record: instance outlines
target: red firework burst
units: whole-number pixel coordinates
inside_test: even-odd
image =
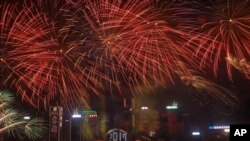
[[[227,2],[222,1],[222,2],[210,7],[205,8],[206,13],[202,20],[203,24],[200,28],[193,30],[190,34],[190,41],[186,44],[190,47],[195,50],[195,55],[201,58],[201,67],[205,66],[212,63],[215,76],[217,76],[219,69],[219,64],[221,64],[221,59],[235,57],[239,60],[246,59],[244,58],[249,58],[250,52],[250,42],[249,38],[250,34],[250,2],[247,0],[227,0]],[[232,81],[231,63],[227,61],[224,62],[227,64],[227,70],[228,76]]]
[[[9,85],[21,95],[23,99],[27,101],[35,107],[39,107],[43,103],[46,107],[55,99],[60,98],[60,102],[71,109],[71,105],[82,103],[88,104],[89,95],[92,93],[102,97],[100,91],[105,89],[107,85],[111,86],[115,85],[121,92],[121,84],[133,91],[141,85],[152,87],[160,85],[164,85],[169,82],[175,83],[177,76],[188,85],[191,85],[200,91],[209,91],[217,98],[224,99],[226,104],[232,102],[225,97],[224,93],[231,96],[229,92],[223,88],[194,73],[191,69],[187,69],[186,64],[195,65],[195,62],[188,56],[191,52],[182,46],[185,41],[185,32],[178,30],[172,27],[183,28],[193,20],[186,19],[175,26],[170,23],[180,21],[178,17],[183,17],[186,13],[197,12],[195,9],[183,10],[179,7],[163,11],[172,13],[171,19],[165,20],[166,18],[150,0],[80,0],[76,1],[70,0],[62,4],[56,0],[52,2],[39,0],[35,2],[32,0],[27,0],[22,8],[9,5],[2,5],[1,26],[1,45],[3,46],[1,52],[1,63],[6,71],[5,84]],[[190,33],[192,37],[187,44],[194,48],[196,54],[202,55],[201,67],[210,60],[214,61],[214,71],[217,72],[220,57],[224,55],[228,57],[229,55],[236,56],[237,59],[228,58],[228,63],[242,71],[248,70],[245,74],[249,74],[249,63],[245,60],[249,55],[249,31],[249,17],[248,8],[244,9],[244,4],[249,5],[249,2],[235,2],[230,1],[228,6],[222,11],[209,8],[215,18],[207,19],[204,17],[198,18],[199,23],[194,26],[203,24],[202,30],[195,30]],[[46,7],[51,4],[51,9]],[[232,74],[229,68],[229,76]],[[173,15],[173,11],[178,12]],[[225,54],[220,52],[225,51]],[[223,13],[224,17],[220,15]]]
[[[58,33],[55,30],[53,22],[49,21],[46,14],[33,7],[24,7],[22,10],[10,17],[3,17],[12,22],[12,24],[8,23],[3,27],[7,27],[5,35],[5,50],[7,50],[1,60],[1,62],[11,71],[5,72],[7,75],[5,82],[17,91],[17,93],[21,95],[23,99],[27,101],[31,104],[36,107],[42,104],[44,104],[46,108],[52,100],[59,97],[62,104],[66,106],[72,106],[74,102],[76,105],[82,102],[86,103],[90,92],[97,94],[99,94],[97,89],[101,88],[100,82],[95,71],[96,67],[90,63],[88,67],[84,68],[72,64],[74,63],[75,59],[64,55],[64,48],[59,42],[57,38]],[[6,15],[12,15],[13,11],[12,11]],[[88,60],[85,62],[92,61],[93,60]]]
[[[169,26],[166,21],[161,20],[162,15],[152,5],[151,0],[130,0],[126,1],[116,0],[113,1],[109,0],[89,0],[85,1],[76,1],[78,2],[69,1],[69,2],[73,9],[72,15],[67,12],[69,28],[76,27],[78,28],[73,30],[77,33],[83,36],[82,42],[90,41],[93,45],[96,48],[101,46],[111,57],[115,59],[116,66],[114,71],[116,75],[120,74],[118,77],[127,84],[135,86],[142,83],[148,85],[152,82],[157,85],[163,85],[170,80],[174,83],[174,76],[178,74],[176,72],[178,65],[174,62],[185,58],[187,62],[192,62],[188,59],[186,50],[182,46],[183,37],[184,33],[174,29]],[[86,38],[87,35],[92,38]]]

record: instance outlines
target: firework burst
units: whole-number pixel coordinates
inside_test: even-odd
[[[227,6],[220,12],[221,8],[208,8],[211,18],[203,20],[198,24],[189,28],[183,28],[191,24],[193,20],[188,19],[175,25],[172,24],[180,21],[186,13],[197,13],[191,8],[182,10],[183,4],[176,8],[169,7],[162,11],[150,0],[68,0],[63,2],[58,0],[53,1],[45,0],[25,0],[24,4],[20,6],[3,4],[1,8],[1,46],[0,61],[5,77],[5,84],[18,93],[25,100],[37,108],[41,105],[48,106],[55,100],[60,99],[60,103],[72,110],[73,106],[82,103],[87,105],[89,96],[93,94],[102,97],[102,91],[117,89],[122,93],[121,87],[130,88],[131,92],[137,86],[148,86],[152,88],[159,86],[165,86],[170,83],[174,84],[178,78],[200,90],[209,90],[219,98],[223,99],[222,92],[230,93],[220,87],[197,75],[183,65],[196,66],[196,60],[189,56],[193,53],[201,59],[201,67],[213,63],[215,75],[217,74],[220,57],[232,55],[241,60],[249,56],[249,31],[249,17],[248,8],[249,2],[243,1],[229,1]],[[188,49],[183,46],[186,41],[186,31],[192,29],[188,38],[192,38],[187,43]],[[237,65],[238,69],[247,72],[247,61],[243,65]],[[229,60],[227,64],[229,77],[231,77],[230,66],[237,66]],[[196,29],[200,24],[202,28]]]
[[[250,11],[249,7],[250,3],[248,0],[241,0],[243,1],[235,0],[227,0],[227,2],[221,1],[214,5],[205,8],[206,13],[202,24],[201,28],[194,29],[190,34],[190,41],[187,43],[188,47],[191,47],[195,53],[196,56],[202,60],[200,64],[203,69],[208,64],[212,64],[215,76],[218,76],[219,66],[224,59],[222,58],[230,58],[230,56],[234,56],[240,60],[244,58],[249,58],[250,52],[249,48],[250,44],[249,36],[250,36]],[[229,62],[225,62],[227,65],[227,69],[228,77],[232,80],[231,64]]]
[[[196,89],[199,93],[205,93],[210,94],[208,95],[214,98],[214,99],[223,101],[226,104],[232,106],[236,103],[237,99],[237,98],[233,93],[219,85],[216,84],[205,78],[196,71],[191,69],[187,69],[189,68],[184,64],[180,62],[178,63],[181,66],[178,68],[181,68],[179,72],[181,77],[180,77],[182,81],[187,86],[191,86]]]
[[[114,67],[108,67],[118,80],[122,81],[131,86],[143,84],[148,85],[152,84],[152,82],[156,85],[165,85],[165,83],[171,81],[174,83],[174,78],[176,74],[174,71],[177,67],[174,62],[176,60],[180,60],[184,58],[188,61],[190,60],[181,44],[183,40],[183,32],[174,29],[169,26],[166,21],[161,20],[161,13],[156,10],[151,4],[152,4],[150,0],[134,1],[130,0],[125,2],[118,0],[113,1],[107,0],[102,0],[92,1],[89,0],[85,1],[69,2],[73,10],[73,15],[65,14],[70,17],[68,19],[69,28],[74,27],[78,27],[77,29],[73,29],[74,33],[77,33],[82,36],[81,42],[89,42],[95,49],[102,47],[102,59],[106,58],[105,65]]]
[[[2,134],[6,132],[9,134],[7,135],[16,136],[20,138],[24,136],[23,135],[27,136],[30,139],[34,140],[41,139],[43,134],[46,133],[47,129],[45,125],[43,120],[35,118],[30,120],[25,120],[24,118],[25,114],[18,111],[12,108],[11,103],[13,103],[14,98],[13,97],[9,92],[5,91],[1,91],[0,94],[0,106],[1,104],[0,111],[0,125],[1,123],[0,130],[0,134]]]
[[[59,40],[59,36],[53,22],[50,21],[47,14],[39,11],[36,7],[28,7],[25,4],[24,8],[13,16],[7,18],[14,22],[7,28],[8,32],[4,34],[6,39],[4,50],[7,50],[1,59],[1,63],[5,65],[5,68],[8,68],[7,76],[4,83],[9,85],[19,93],[23,99],[27,101],[35,107],[44,104],[44,108],[48,106],[52,100],[59,97],[62,104],[68,106],[72,103],[76,103],[76,105],[81,102],[87,103],[88,92],[98,93],[97,88],[101,87],[95,73],[95,67],[81,67],[73,65],[75,60],[69,56],[64,55],[66,49],[67,51],[67,46],[74,46],[67,44],[60,44]]]
[[[249,77],[250,73],[250,62],[249,62],[244,58],[243,58],[240,60],[234,57],[230,56],[229,55],[226,59],[230,65],[231,65],[238,70],[242,72],[249,78],[250,76]]]

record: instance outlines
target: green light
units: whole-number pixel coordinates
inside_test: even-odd
[[[85,110],[87,111],[83,111],[83,116],[96,115],[97,115],[97,112],[93,110]]]
[[[177,105],[174,105],[170,106],[166,106],[166,109],[178,109],[178,106]]]

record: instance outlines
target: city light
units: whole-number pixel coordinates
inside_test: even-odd
[[[74,114],[73,116],[72,114],[72,118],[81,118],[82,116],[78,114]]]
[[[166,106],[166,109],[178,109],[178,106],[177,105],[174,105],[170,106]]]
[[[169,110],[178,109],[178,103],[174,101],[172,104],[172,105],[165,106],[167,107],[165,108]]]
[[[195,136],[200,136],[200,132],[192,132],[192,135]]]
[[[225,125],[219,126],[211,125],[213,126],[209,126],[210,131],[211,130],[224,129],[229,129],[231,127],[226,125],[225,127]]]
[[[98,116],[96,114],[93,114],[89,115],[89,118],[96,118]]]
[[[30,117],[28,116],[24,116],[24,120],[30,120]]]
[[[141,107],[141,110],[146,110],[150,109],[146,106]]]
[[[229,133],[230,131],[230,129],[224,129],[224,132]]]

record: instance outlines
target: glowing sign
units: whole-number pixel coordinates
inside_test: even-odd
[[[108,141],[128,141],[128,136],[127,132],[121,129],[114,128],[116,129],[112,129],[107,132],[107,136],[106,137]]]

